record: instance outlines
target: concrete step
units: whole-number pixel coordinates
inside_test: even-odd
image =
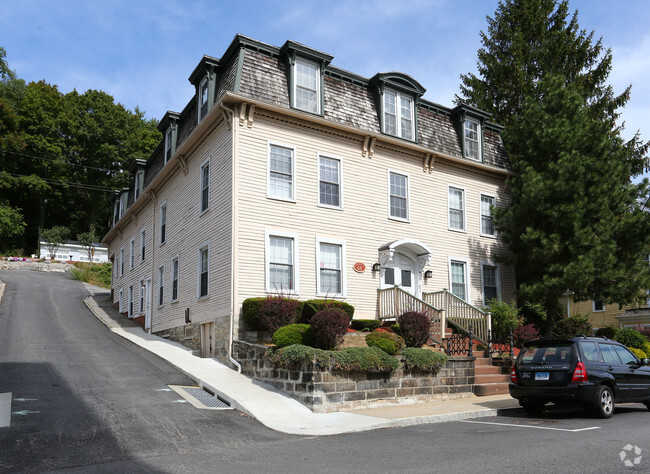
[[[484,357],[477,357],[475,361],[475,366],[491,366],[492,364],[492,362],[490,358]]]
[[[475,375],[500,375],[504,373],[501,367],[494,366],[490,365],[475,365]]]
[[[477,396],[484,396],[500,394],[508,394],[509,392],[508,383],[488,383],[490,384],[475,385],[474,390],[474,394]]]
[[[509,383],[510,379],[509,375],[503,374],[485,374],[483,375],[475,375],[475,384],[478,385],[497,383]]]

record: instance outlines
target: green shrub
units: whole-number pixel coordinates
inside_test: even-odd
[[[72,278],[97,286],[105,288],[111,288],[112,262],[102,263],[97,263],[75,262],[71,272]]]
[[[339,351],[328,351],[300,345],[292,345],[279,349],[270,349],[266,355],[274,362],[285,368],[289,368],[293,365],[305,362],[313,362],[325,369],[349,371],[362,371],[376,373],[393,371],[398,367],[399,363],[396,358],[387,354],[379,348],[372,347],[349,348]]]
[[[399,324],[392,324],[390,327],[392,331],[396,334],[401,335],[400,328]]]
[[[259,321],[261,329],[274,332],[281,327],[290,324],[295,323],[300,313],[301,303],[295,299],[278,296],[269,296],[261,304],[259,308]]]
[[[488,310],[491,314],[492,332],[495,336],[500,337],[508,335],[510,330],[514,331],[518,327],[520,326],[519,314],[514,301],[512,303],[508,303],[499,299],[494,299],[490,301],[490,306]]]
[[[259,311],[262,304],[268,298],[264,297],[254,297],[245,299],[242,304],[242,314],[244,321],[250,325],[253,330],[260,330],[261,328]]]
[[[310,346],[313,344],[313,332],[310,325],[304,324],[290,324],[277,329],[272,337],[272,342],[279,348],[289,346],[295,344],[300,344]]]
[[[635,348],[643,350],[648,341],[645,337],[636,330],[631,328],[626,328],[619,331],[617,335],[616,340],[629,348]]]
[[[647,358],[647,353],[642,350],[637,348],[631,347],[629,349],[632,353],[636,355],[636,357],[640,359],[641,360]]]
[[[400,335],[404,338],[405,342],[408,347],[420,347],[428,341],[430,326],[430,322],[428,317],[425,313],[413,311],[411,312],[407,312],[399,316],[398,320]]]
[[[351,321],[350,325],[353,329],[365,331],[372,331],[377,328],[381,326],[381,321],[377,320],[365,319],[355,319]]]
[[[589,323],[587,315],[574,314],[576,315],[567,317],[555,323],[553,330],[553,335],[559,337],[569,338],[581,335],[590,336],[593,332],[592,325]]]
[[[313,330],[314,338],[314,346],[321,349],[335,349],[342,341],[344,336],[347,332],[350,322],[347,314],[339,308],[328,308],[317,312],[311,319],[310,323]]]
[[[616,339],[618,331],[618,329],[612,326],[608,326],[606,327],[600,328],[597,330],[595,335],[598,337],[605,337],[609,339]]]
[[[347,303],[341,301],[328,299],[315,299],[305,301],[302,306],[302,310],[300,315],[299,322],[304,323],[310,323],[313,316],[324,309],[334,308],[343,310],[348,316],[350,321],[352,321],[354,313],[354,307]]]
[[[405,345],[404,339],[394,333],[380,332],[372,332],[366,336],[365,340],[367,345],[370,347],[377,347],[390,355],[394,355],[398,353],[401,348]]]
[[[402,350],[403,363],[406,370],[413,370],[415,369],[430,372],[436,372],[447,363],[448,357],[444,354],[432,351],[427,349],[415,348],[410,347]]]
[[[648,355],[650,355],[650,342],[646,342],[646,343],[643,348],[643,351]]]

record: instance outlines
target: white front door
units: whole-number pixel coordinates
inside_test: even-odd
[[[419,285],[417,279],[418,274],[415,270],[415,265],[413,260],[403,254],[395,252],[392,259],[383,265],[381,281],[381,289],[394,286],[398,286],[409,293],[417,297]]]
[[[145,289],[144,287],[145,305],[145,330],[151,330],[151,315],[152,307],[151,303],[152,299],[151,291],[152,291],[151,279],[147,279],[144,283]]]

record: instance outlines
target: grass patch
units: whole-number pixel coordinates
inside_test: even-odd
[[[111,284],[112,267],[112,263],[96,263],[74,262],[74,266],[71,270],[71,274],[74,279],[97,286],[109,289]]]

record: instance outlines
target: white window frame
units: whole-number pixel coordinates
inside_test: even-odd
[[[484,267],[492,267],[496,269],[496,285],[497,299],[501,299],[502,294],[501,291],[501,271],[500,264],[495,263],[490,261],[481,261],[481,283],[482,303],[485,308],[487,305],[485,298],[485,290],[484,271]]]
[[[211,178],[212,172],[210,164],[211,159],[209,156],[201,165],[199,169],[199,207],[200,215],[204,214],[210,210],[210,198]],[[204,170],[207,165],[207,175],[208,181],[206,186],[204,182]],[[207,188],[207,196],[205,199],[205,209],[204,206],[204,192]]]
[[[465,301],[471,304],[471,298],[469,274],[469,268],[470,262],[469,258],[449,256],[448,259],[448,270],[449,286],[449,290],[453,295],[452,276],[452,270],[451,272],[452,263],[464,263],[464,277],[465,283],[466,297]]]
[[[409,174],[399,171],[389,169],[387,177],[388,177],[388,215],[389,219],[404,222],[410,222],[410,178]],[[406,199],[406,219],[398,216],[393,216],[391,212],[391,197],[393,196],[391,193],[391,176],[393,174],[406,178],[406,197],[396,195],[396,197],[402,199]]]
[[[123,276],[124,272],[124,257],[125,253],[124,248],[123,246],[120,250],[120,255],[119,275],[120,277]]]
[[[133,237],[130,241],[130,255],[129,268],[131,271],[134,267],[135,257],[135,240]]]
[[[114,268],[114,272],[115,278],[118,278],[119,276],[119,255],[117,256],[115,256]],[[55,254],[54,257],[54,258],[59,259],[59,256]]]
[[[123,290],[121,287],[119,291],[118,302],[118,307],[119,313],[123,313],[124,311],[123,291]]]
[[[297,57],[292,68],[293,79],[292,104],[295,109],[314,114],[321,114],[321,99],[322,95],[321,90],[321,75],[320,66],[318,63]],[[299,63],[305,66],[313,68],[316,74],[316,88],[313,90],[303,86],[298,86],[298,65]],[[310,110],[307,108],[298,107],[297,93],[299,87],[306,90],[315,92],[315,110]]]
[[[137,200],[142,193],[144,185],[144,170],[137,170],[135,174],[134,183],[134,202]]]
[[[170,126],[166,129],[165,135],[164,158],[164,164],[166,164],[171,158],[172,154],[171,149],[172,151],[172,127]]]
[[[133,317],[134,299],[134,289],[133,285],[129,285],[128,300],[128,317],[131,318]]]
[[[208,113],[210,111],[208,110],[209,98],[209,87],[208,80],[207,76],[200,81],[197,93],[197,118],[199,123]],[[202,94],[204,85],[206,89],[206,97],[204,102]],[[204,114],[202,114],[202,108],[205,103],[206,105],[206,109]]]
[[[448,230],[458,232],[467,233],[467,219],[466,190],[464,187],[448,184],[447,189],[448,213],[447,211],[448,219]],[[463,229],[452,227],[451,222],[451,211],[452,211],[450,199],[450,192],[452,189],[462,191],[462,205]]]
[[[490,218],[494,228],[494,215],[491,209],[489,215],[483,214],[482,203],[483,196],[492,200],[492,208],[496,208],[496,196],[491,194],[481,192],[479,195],[479,225],[480,235],[484,237],[496,238],[496,227],[493,234],[485,233],[483,227],[483,216]]]
[[[346,248],[346,242],[345,240],[316,237],[316,250],[315,254],[316,262],[316,281],[317,279],[316,295],[326,297],[340,297],[345,298],[347,295]],[[330,244],[339,246],[341,251],[340,258],[341,266],[340,270],[341,280],[341,293],[330,293],[321,291],[321,275],[320,248],[321,244]]]
[[[159,211],[160,233],[160,246],[166,243],[167,239],[166,240],[167,234],[167,204],[165,200],[160,206]]]
[[[146,229],[142,229],[141,231],[140,238],[140,263],[144,262],[146,258]]]
[[[138,314],[140,315],[144,314],[146,308],[145,306],[146,300],[145,289],[146,291],[145,285],[145,281],[146,280],[142,279],[139,282],[139,307]]]
[[[297,202],[296,189],[296,147],[294,146],[271,141],[267,141],[267,198],[291,202]],[[271,177],[271,147],[276,147],[291,150],[292,154],[291,161],[291,196],[289,198],[272,194]]]
[[[271,230],[267,229],[265,232],[265,291],[268,293],[273,293],[275,294],[279,292],[285,294],[298,295],[299,291],[299,241],[298,234],[290,232]],[[271,262],[270,257],[270,252],[271,248],[270,243],[270,236],[290,239],[294,240],[293,241],[292,255],[294,259],[292,260],[294,289],[280,289],[270,286],[270,266]]]
[[[343,186],[342,165],[343,161],[342,158],[326,154],[319,153],[317,163],[318,189],[318,206],[331,209],[343,210]],[[339,205],[337,206],[332,205],[321,202],[321,197],[320,186],[321,182],[329,183],[338,185],[338,191]],[[329,181],[325,181],[321,179],[321,160],[324,159],[338,162],[338,182],[336,183]]]
[[[464,155],[466,159],[467,158],[476,161],[482,161],[482,155],[481,132],[481,123],[479,120],[469,117],[465,117],[463,124]],[[476,132],[477,136],[476,140],[468,137],[468,131],[467,122],[472,122],[470,123],[476,124]],[[470,141],[476,143],[477,151],[477,156],[471,156],[468,152],[468,142]]]
[[[602,307],[601,309],[596,309],[596,301],[594,300],[592,300],[592,312],[598,313],[606,311],[605,310],[605,306],[606,306],[604,301],[601,301]]]
[[[173,303],[178,302],[179,298],[180,282],[180,273],[179,256],[178,254],[171,258],[171,273],[170,277],[171,279],[170,298],[170,302]],[[174,298],[174,281],[176,281],[176,298]],[[174,275],[174,268],[176,265],[176,275]]]
[[[164,306],[164,279],[165,267],[166,266],[162,265],[159,267],[158,278],[158,292],[157,297],[158,303],[158,307],[160,307]]]
[[[201,300],[209,298],[210,294],[210,241],[206,241],[199,245],[197,253],[197,298]],[[202,265],[202,255],[203,251],[207,251],[207,272],[206,293],[203,295],[201,295],[201,287]]]
[[[385,134],[411,141],[415,141],[415,99],[412,95],[400,92],[394,89],[386,88],[382,94],[382,130]],[[394,134],[388,131],[386,125],[386,116],[389,115],[386,109],[386,93],[395,94],[395,115],[396,125]],[[408,117],[411,123],[411,134],[407,137],[402,136],[402,113],[401,100],[402,98],[410,100],[410,117]]]

